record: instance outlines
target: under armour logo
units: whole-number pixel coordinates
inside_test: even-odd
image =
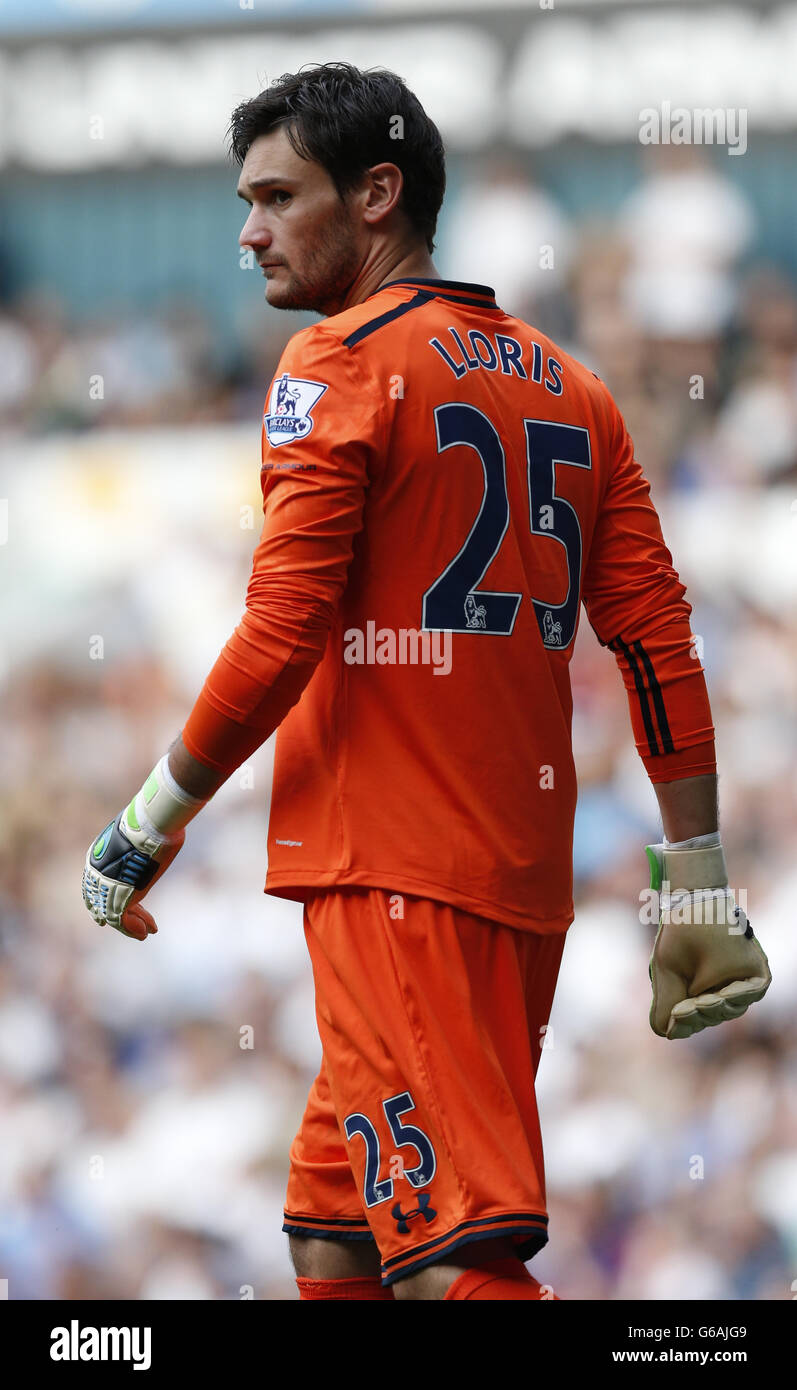
[[[421,1214],[427,1224],[435,1219],[437,1214],[436,1210],[429,1207],[430,1195],[427,1191],[419,1195],[417,1208],[407,1213],[402,1213],[400,1201],[396,1203],[391,1210],[391,1215],[397,1222],[397,1230],[399,1234],[407,1234],[409,1230],[408,1221]]]

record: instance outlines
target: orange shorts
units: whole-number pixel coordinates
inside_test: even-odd
[[[304,914],[304,928],[313,968],[323,1060],[292,1148],[283,1231],[297,1236],[376,1241],[382,1260],[382,1284],[389,1285],[475,1240],[510,1237],[521,1260],[527,1260],[548,1241],[542,1142],[534,1086],[566,934],[541,935],[494,923],[446,904],[375,889],[348,887],[309,891]]]

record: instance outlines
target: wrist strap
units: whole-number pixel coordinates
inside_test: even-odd
[[[645,847],[651,871],[651,890],[671,892],[680,890],[693,891],[726,888],[729,882],[723,849],[717,833],[716,844],[702,848],[673,848],[665,843]]]
[[[669,842],[666,836],[663,837],[663,847],[667,850],[696,849],[720,846],[720,837],[719,830],[676,842]]]
[[[143,786],[133,799],[125,812],[126,822],[133,831],[140,831],[152,836],[159,841],[174,835],[184,828],[198,813],[206,803],[205,799],[193,797],[181,788],[168,769],[168,753],[163,756],[150,773]]]

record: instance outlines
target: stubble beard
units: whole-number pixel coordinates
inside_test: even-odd
[[[303,248],[304,258],[301,273],[282,267],[278,273],[283,277],[283,283],[278,286],[271,280],[266,291],[267,302],[276,309],[316,312],[327,317],[340,311],[360,267],[348,212],[344,205],[334,218],[325,224],[314,244]]]

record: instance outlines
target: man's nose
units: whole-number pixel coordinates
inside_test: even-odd
[[[239,243],[242,247],[247,246],[267,246],[271,239],[270,233],[263,218],[257,215],[257,210],[253,209],[246,221],[239,236]]]

